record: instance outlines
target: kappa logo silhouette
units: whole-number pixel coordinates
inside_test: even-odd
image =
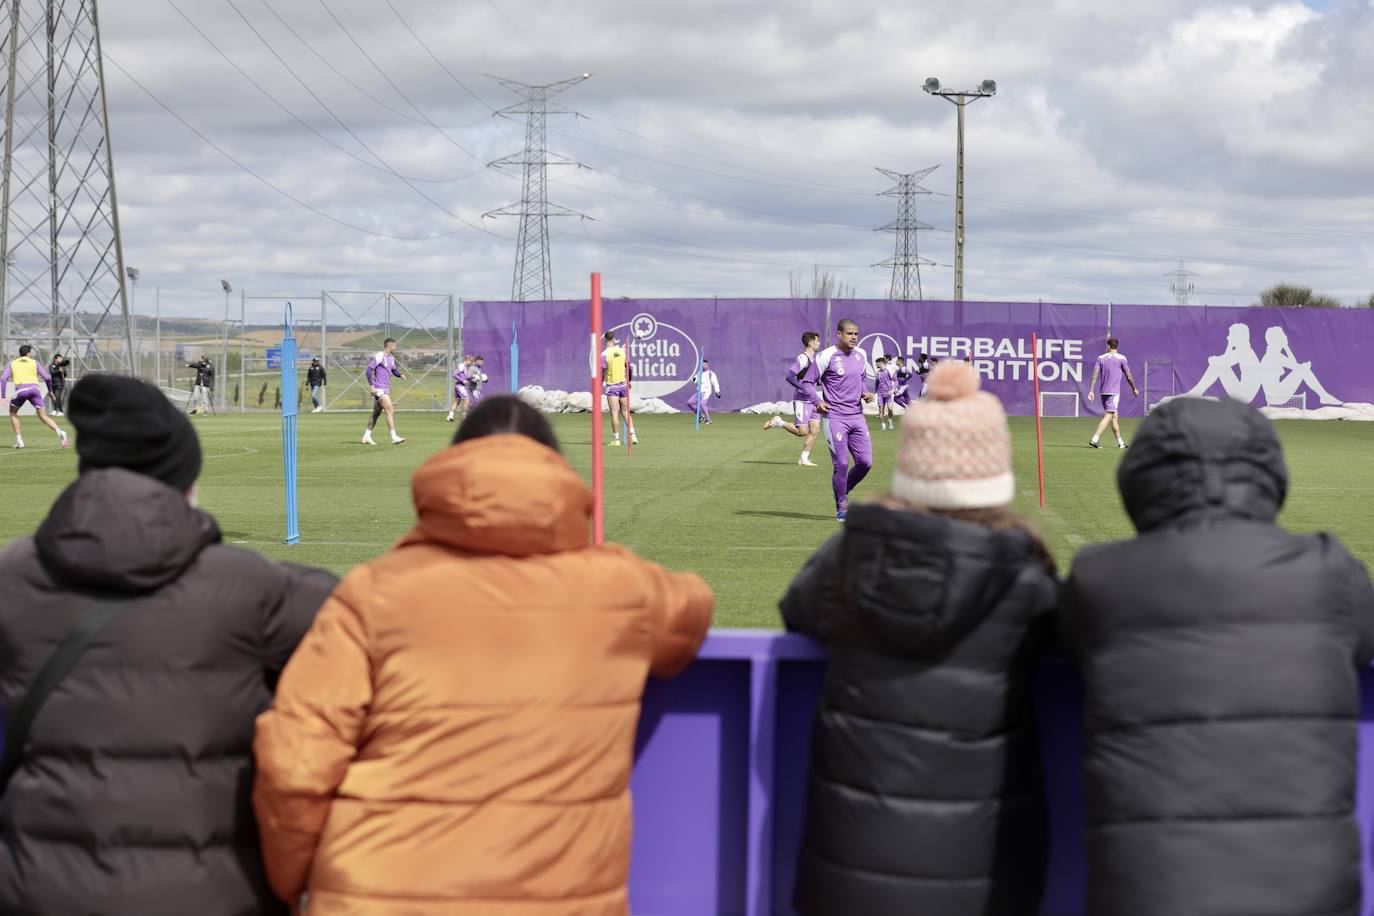
[[[1259,357],[1252,346],[1250,326],[1240,323],[1230,325],[1224,352],[1208,358],[1208,367],[1201,378],[1184,396],[1201,397],[1218,384],[1228,397],[1250,404],[1262,393],[1265,406],[1290,406],[1297,397],[1302,396],[1305,407],[1307,398],[1299,393],[1305,388],[1311,391],[1324,407],[1344,404],[1325,389],[1309,362],[1298,362],[1285,330],[1280,326],[1270,326],[1265,332],[1265,353]]]
[[[655,398],[670,395],[688,385],[695,373],[698,363],[699,349],[694,339],[680,328],[659,321],[650,313],[640,313],[627,322],[610,329],[627,345],[632,377],[632,391],[636,397]]]

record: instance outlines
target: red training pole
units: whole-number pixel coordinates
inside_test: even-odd
[[[591,382],[592,404],[592,471],[594,500],[593,509],[593,540],[595,545],[602,545],[604,541],[603,421],[601,407],[603,394],[599,344],[602,336],[602,307],[601,274],[591,273]]]
[[[1032,332],[1032,368],[1034,384],[1034,397],[1037,443],[1037,456],[1039,480],[1039,493],[1040,507],[1045,509],[1046,503],[1044,473],[1043,440],[1040,400],[1040,387],[1038,373],[1038,333]]]

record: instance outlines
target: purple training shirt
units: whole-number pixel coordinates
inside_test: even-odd
[[[1097,366],[1101,376],[1101,394],[1120,396],[1124,376],[1131,371],[1129,363],[1125,357],[1117,352],[1109,351],[1098,357]]]
[[[390,391],[391,381],[392,376],[399,378],[401,374],[397,367],[394,355],[389,354],[384,351],[378,351],[371,359],[365,373],[365,377],[370,387],[386,393]]]
[[[875,390],[878,395],[889,395],[896,389],[897,383],[894,370],[886,366],[883,370],[877,372],[875,384]]]
[[[797,377],[795,382],[789,375],[789,381],[797,391],[799,400],[814,405],[819,401],[817,386],[819,382],[819,370],[816,362],[804,352],[796,358],[790,369],[791,375]]]
[[[817,364],[820,368],[820,387],[831,416],[861,416],[863,412],[863,399],[866,381],[871,371],[865,350],[856,347],[846,355],[838,347],[832,346],[821,352],[817,358]]]

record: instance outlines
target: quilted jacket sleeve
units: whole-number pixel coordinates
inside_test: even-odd
[[[787,630],[821,639],[823,624],[821,619],[823,606],[829,606],[836,595],[835,583],[839,574],[843,534],[837,534],[820,547],[806,563],[790,585],[779,606]]]
[[[710,626],[715,596],[707,583],[695,574],[670,572],[656,565],[648,564],[651,580],[653,615],[653,657],[651,661],[651,673],[660,678],[671,677],[686,668],[698,652]]]
[[[371,670],[365,624],[350,596],[365,594],[366,568],[355,572],[325,604],[283,673],[272,708],[258,718],[254,749],[258,767],[253,799],[262,839],[264,862],[274,890],[287,903],[294,903],[305,888],[316,848],[334,796],[356,754],[372,696]]]

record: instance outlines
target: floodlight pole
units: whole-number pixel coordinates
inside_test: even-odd
[[[987,79],[975,90],[950,90],[941,88],[937,78],[926,79],[924,89],[927,93],[944,98],[957,107],[957,145],[955,203],[955,230],[954,299],[961,302],[964,298],[964,244],[965,240],[964,219],[965,158],[964,149],[965,123],[965,107],[978,99],[991,97],[996,94],[996,83]]]

